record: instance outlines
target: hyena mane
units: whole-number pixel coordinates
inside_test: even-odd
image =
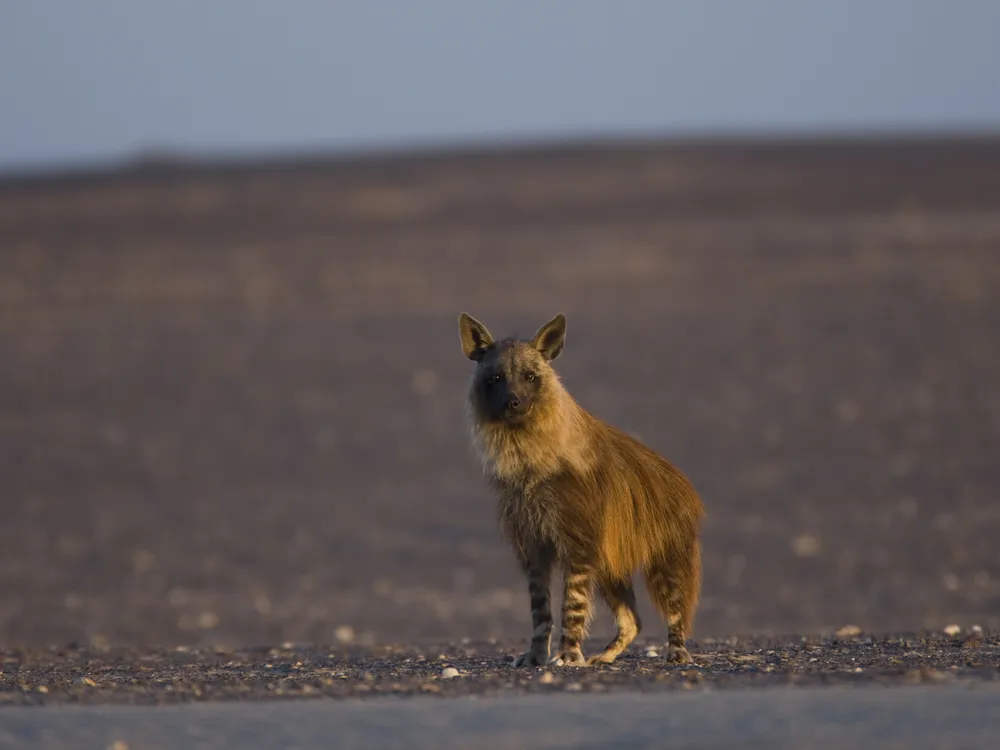
[[[462,312],[459,322],[463,353],[477,365],[469,387],[467,405],[473,440],[497,499],[500,526],[528,580],[533,626],[530,649],[516,660],[516,666],[548,664],[553,623],[549,592],[552,573],[557,569],[564,578],[561,642],[553,662],[576,665],[612,662],[635,639],[641,627],[631,578],[637,570],[643,572],[649,596],[669,627],[670,658],[675,661],[691,661],[685,646],[700,593],[701,567],[699,528],[703,510],[698,494],[680,471],[644,444],[589,413],[565,389],[551,364],[565,346],[566,318],[561,313],[540,328],[531,341],[512,338],[495,341],[483,324]],[[581,652],[596,590],[612,610],[619,632],[603,651],[586,661]]]

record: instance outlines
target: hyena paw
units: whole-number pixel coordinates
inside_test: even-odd
[[[694,662],[692,656],[684,646],[671,646],[666,658],[668,662],[678,664],[685,664]]]
[[[595,655],[587,659],[587,665],[592,666],[610,664],[614,662],[618,655],[615,653],[607,651]]]
[[[549,664],[555,666],[587,666],[588,662],[583,655],[581,651],[577,650],[575,651],[561,651],[550,660]]]
[[[537,667],[544,666],[548,660],[546,653],[541,653],[533,651],[527,651],[514,659],[513,665],[515,668],[522,667]]]

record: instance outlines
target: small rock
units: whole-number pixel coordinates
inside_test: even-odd
[[[207,610],[200,613],[198,617],[198,628],[205,630],[210,630],[215,628],[219,623],[219,618],[217,614]]]
[[[88,677],[84,676],[76,679],[77,684],[89,687],[96,687],[96,682]]]
[[[949,636],[953,637],[961,633],[961,627],[955,624],[951,624],[944,628],[944,633]]]
[[[646,649],[645,654],[646,658],[655,658],[659,657],[659,653],[656,649],[651,647],[651,648]]]
[[[37,687],[37,692],[44,694],[47,694],[49,691],[46,685],[41,685]]]
[[[973,625],[970,629],[973,634],[978,635],[983,635],[983,629],[979,624]]]
[[[819,554],[821,547],[821,543],[819,538],[810,534],[799,534],[793,541],[792,547],[795,554],[800,557],[813,557]]]
[[[353,641],[355,634],[353,628],[348,625],[342,625],[335,628],[334,635],[337,640],[342,643],[347,643]]]
[[[579,682],[571,682],[566,685],[564,689],[568,692],[578,692],[582,691],[583,687]]]
[[[452,667],[448,667],[443,669],[441,673],[441,679],[450,679],[455,678],[459,676],[459,672],[456,668]]]
[[[555,682],[555,678],[553,674],[549,672],[544,672],[539,679],[540,684],[551,684]]]
[[[839,638],[850,638],[855,637],[862,632],[860,627],[852,624],[848,624],[843,626],[836,631],[835,632],[835,636]]]

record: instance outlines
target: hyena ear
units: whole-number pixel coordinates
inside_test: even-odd
[[[564,347],[566,330],[566,318],[563,313],[559,313],[550,321],[541,327],[535,335],[531,344],[539,351],[546,360],[550,361],[556,359],[561,353]]]
[[[460,337],[464,354],[471,360],[479,362],[487,348],[491,346],[494,342],[493,338],[485,326],[463,311],[459,317]]]

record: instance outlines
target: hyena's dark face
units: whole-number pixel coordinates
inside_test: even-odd
[[[508,339],[496,342],[482,324],[464,313],[460,317],[460,332],[464,354],[478,364],[470,395],[479,419],[486,422],[503,422],[511,426],[523,425],[530,417],[534,406],[540,397],[544,397],[546,379],[555,376],[548,363],[560,355],[564,344],[566,325],[565,318],[561,313],[540,329],[531,341]]]
[[[516,426],[529,418],[548,368],[541,356],[526,343],[504,340],[487,351],[480,362],[475,375],[473,389],[477,410],[486,421],[495,422],[503,421],[512,426]]]

